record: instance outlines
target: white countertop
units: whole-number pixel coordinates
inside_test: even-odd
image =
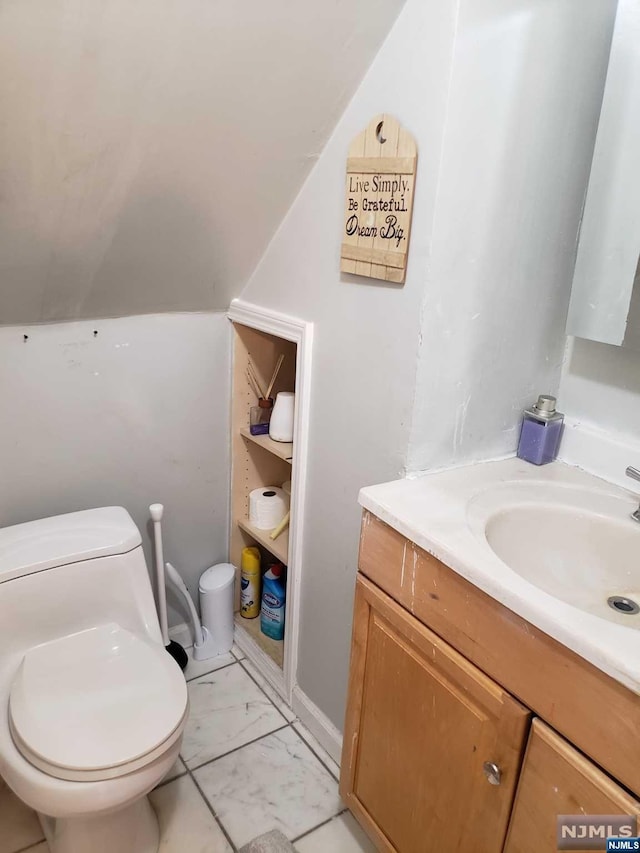
[[[640,694],[640,629],[613,622],[583,611],[547,593],[525,580],[495,555],[484,536],[480,535],[469,506],[477,496],[492,489],[516,487],[521,491],[528,484],[551,484],[567,490],[578,489],[590,493],[596,500],[605,495],[618,499],[623,513],[631,512],[639,503],[636,495],[578,469],[557,462],[537,467],[516,458],[501,461],[481,463],[363,488],[358,496],[360,504],[390,526],[444,563],[477,587],[636,693]],[[638,553],[638,573],[640,577],[640,547]],[[640,625],[639,617],[632,617],[635,625]]]

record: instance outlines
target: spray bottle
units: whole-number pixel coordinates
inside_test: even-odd
[[[261,632],[274,640],[282,640],[284,636],[286,587],[282,576],[284,571],[282,564],[275,564],[269,567],[263,578],[263,586],[261,612]]]
[[[260,553],[257,547],[247,547],[242,550],[241,559],[241,589],[240,600],[241,606],[240,613],[243,618],[254,618],[258,616],[260,611]]]

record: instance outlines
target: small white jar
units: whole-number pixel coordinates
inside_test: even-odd
[[[269,435],[271,439],[281,442],[293,442],[293,437],[294,417],[295,393],[290,391],[284,391],[277,394],[269,425]]]

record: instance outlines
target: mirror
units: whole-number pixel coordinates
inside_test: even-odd
[[[567,334],[611,344],[640,348],[640,287],[638,274],[640,253],[640,56],[640,0],[619,0],[603,100],[579,238],[567,327]]]

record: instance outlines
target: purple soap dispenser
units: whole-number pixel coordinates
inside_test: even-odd
[[[529,409],[525,409],[517,452],[518,457],[531,463],[538,465],[546,464],[553,461],[556,457],[562,430],[564,415],[556,410],[556,398],[548,395],[540,395],[536,403]]]

